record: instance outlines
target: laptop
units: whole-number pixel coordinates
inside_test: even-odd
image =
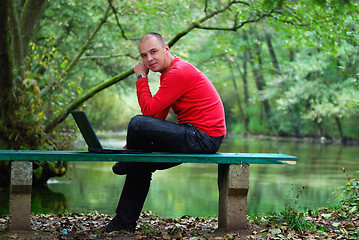
[[[83,111],[72,111],[71,113],[84,139],[88,147],[88,151],[92,153],[98,153],[119,154],[138,154],[143,152],[142,150],[128,149],[119,149],[103,148],[102,145],[99,140],[87,117],[86,113]]]

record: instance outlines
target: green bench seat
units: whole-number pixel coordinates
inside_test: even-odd
[[[97,162],[101,161],[110,162],[155,162],[178,163],[205,163],[218,164],[219,211],[219,218],[218,227],[226,231],[238,230],[247,228],[247,196],[249,185],[249,164],[280,164],[291,165],[296,164],[297,158],[293,156],[282,154],[260,153],[227,153],[203,154],[152,153],[132,154],[104,154],[92,153],[81,151],[22,151],[0,150],[0,161],[11,161],[10,202],[9,215],[10,213],[9,226],[11,232],[23,231],[27,231],[31,230],[31,202],[32,180],[32,161],[80,161]]]

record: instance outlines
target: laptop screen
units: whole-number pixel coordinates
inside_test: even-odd
[[[71,113],[75,120],[89,148],[94,149],[103,149],[103,148],[98,138],[87,117],[86,113],[82,111],[72,111]]]

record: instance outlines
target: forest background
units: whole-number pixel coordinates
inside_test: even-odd
[[[137,48],[138,39],[146,32],[157,32],[163,35],[173,54],[190,62],[206,74],[218,90],[225,106],[227,126],[231,134],[258,134],[303,137],[320,137],[340,139],[344,143],[359,138],[359,92],[358,45],[359,7],[357,2],[345,0],[323,0],[289,1],[280,0],[242,1],[205,0],[199,1],[126,1],[116,0],[86,1],[64,0],[55,1],[41,0],[3,0],[0,6],[0,145],[2,149],[66,149],[75,136],[76,126],[69,115],[72,110],[84,109],[96,129],[118,131],[126,129],[129,119],[136,114],[140,114],[135,91],[135,78],[132,68],[140,59]],[[150,73],[150,80],[153,93],[158,86],[158,74]]]

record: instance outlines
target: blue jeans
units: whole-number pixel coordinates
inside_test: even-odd
[[[138,149],[150,152],[196,153],[214,153],[218,151],[222,143],[223,137],[211,137],[196,128],[191,124],[187,123],[183,124],[179,124],[147,116],[138,115],[132,118],[129,124],[127,132],[127,147],[130,149]],[[153,171],[167,169],[178,165],[181,163],[129,163],[126,179],[116,211],[116,213],[123,225],[135,225],[141,212],[145,200],[148,193]]]

